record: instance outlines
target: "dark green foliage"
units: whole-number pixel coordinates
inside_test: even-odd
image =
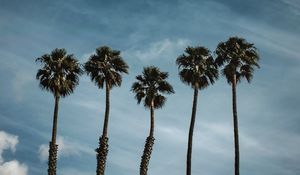
[[[99,175],[104,175],[105,173],[105,168],[106,162],[108,151],[108,146],[109,148],[108,141],[108,137],[104,137],[102,136],[99,140],[99,148],[96,149],[97,155],[97,163],[98,161],[97,165],[96,174]]]
[[[154,108],[162,108],[166,101],[166,99],[162,94],[167,93],[165,94],[169,94],[174,93],[173,87],[165,80],[169,77],[167,72],[161,72],[157,67],[151,66],[149,67],[145,67],[143,71],[142,75],[140,75],[136,76],[137,82],[133,83],[131,90],[136,94],[135,97],[137,99],[138,105],[144,98],[144,106],[148,108],[150,108],[152,99],[154,102]]]
[[[210,85],[208,84],[213,84],[218,77],[218,70],[214,62],[214,60],[210,52],[207,48],[203,47],[187,47],[185,51],[185,54],[182,55],[177,58],[176,63],[178,65],[179,71],[179,75],[182,82],[193,87],[194,88],[203,89]]]
[[[191,174],[192,151],[193,135],[194,127],[195,123],[197,106],[198,90],[203,89],[207,87],[211,84],[214,84],[218,77],[218,70],[213,58],[210,52],[207,48],[203,47],[187,47],[185,50],[185,54],[183,54],[176,59],[176,64],[178,65],[179,73],[180,78],[182,82],[190,86],[194,89],[194,97],[192,111],[191,120],[189,130],[188,144],[187,155],[187,159],[186,174],[189,175]]]
[[[228,83],[232,86],[232,105],[233,115],[234,137],[235,159],[235,175],[239,175],[240,159],[239,150],[238,117],[237,112],[236,87],[237,83],[241,81],[244,77],[249,83],[253,77],[254,67],[260,68],[258,63],[259,59],[259,54],[258,56],[257,50],[252,43],[248,43],[245,39],[236,37],[231,37],[225,42],[219,43],[215,52],[217,56],[216,61],[217,66],[223,66],[222,73],[226,78]]]
[[[236,37],[231,37],[225,42],[223,42],[219,43],[215,52],[217,56],[216,60],[216,64],[219,66],[224,66],[222,73],[226,78],[228,83],[231,84],[233,80],[233,76],[236,75],[236,82],[240,82],[242,78],[245,78],[249,83],[253,77],[254,66],[255,67],[259,68],[259,63],[258,65],[259,58],[259,54],[258,56],[257,50],[252,43],[248,43],[245,39]]]
[[[93,82],[100,88],[102,89],[104,85],[104,82],[107,82],[110,88],[114,87],[115,86],[121,86],[122,81],[122,77],[120,73],[128,73],[128,65],[124,61],[120,55],[120,51],[113,50],[107,46],[103,46],[96,49],[96,54],[93,54],[89,59],[84,65],[84,68],[87,73],[90,77]]]
[[[75,55],[67,55],[66,49],[54,49],[50,54],[46,54],[36,59],[36,63],[37,62],[41,63],[43,67],[39,69],[36,75],[36,79],[40,80],[40,86],[41,88],[51,92],[55,95],[59,96],[64,97],[72,93],[74,89],[79,82],[79,77],[82,73],[82,68],[81,70],[80,65],[74,56]]]
[[[143,154],[141,158],[140,171],[140,175],[147,175],[148,167],[151,156],[152,150],[153,150],[154,140],[155,140],[154,137],[150,136],[148,137],[147,137],[144,149]]]
[[[90,77],[93,82],[101,89],[105,86],[106,92],[106,104],[104,122],[103,127],[103,131],[102,135],[99,140],[99,148],[96,149],[97,155],[97,175],[104,175],[105,171],[106,162],[108,151],[108,127],[110,104],[110,90],[115,86],[121,86],[122,80],[121,73],[128,73],[128,66],[125,62],[120,55],[120,51],[113,50],[107,46],[103,46],[96,49],[96,54],[91,55],[88,61],[84,64],[84,68],[86,72]]]
[[[166,99],[162,94],[169,94],[174,93],[173,87],[165,80],[169,77],[167,72],[161,72],[158,68],[153,66],[149,66],[144,68],[142,75],[136,76],[137,82],[133,83],[131,90],[135,93],[135,97],[139,105],[143,99],[144,103],[144,106],[150,109],[150,129],[149,136],[147,137],[142,157],[141,158],[140,171],[140,175],[147,175],[147,172],[150,159],[154,142],[154,108],[162,108],[165,103]]]
[[[81,70],[80,65],[76,59],[72,54],[68,56],[65,49],[55,49],[49,54],[45,54],[35,60],[42,64],[42,68],[37,71],[36,77],[40,82],[40,86],[41,88],[51,92],[55,98],[55,105],[53,121],[52,140],[49,145],[49,150],[48,171],[48,175],[55,175],[56,173],[57,153],[58,145],[56,145],[57,122],[58,114],[58,103],[60,97],[64,97],[72,93],[79,82],[79,77],[82,73],[82,68]]]

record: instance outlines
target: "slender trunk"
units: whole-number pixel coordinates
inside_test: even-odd
[[[154,102],[152,101],[150,109],[150,118],[151,122],[150,125],[150,129],[149,136],[153,137],[154,133]]]
[[[96,149],[97,155],[97,165],[96,174],[99,175],[104,175],[105,173],[106,162],[108,151],[108,146],[109,148],[108,141],[108,124],[109,118],[110,100],[110,87],[108,83],[106,81],[106,104],[105,113],[103,130],[102,135],[99,139],[99,148]]]
[[[140,175],[147,175],[148,167],[150,161],[151,155],[153,148],[155,138],[154,137],[154,101],[152,100],[150,108],[150,120],[151,118],[150,126],[150,130],[149,135],[146,140],[146,142],[144,148],[143,154],[141,158],[140,171]]]
[[[49,144],[49,151],[48,168],[48,175],[56,175],[57,159],[57,155],[58,145],[56,144],[57,126],[58,111],[59,101],[59,96],[57,95],[55,95],[55,102],[54,113],[53,120],[52,137],[51,142]]]
[[[237,110],[236,87],[236,76],[235,74],[233,79],[232,86],[232,98],[233,116],[234,133],[234,137],[235,155],[235,175],[239,175],[239,145],[238,128],[238,121]]]
[[[57,127],[58,111],[59,103],[59,99],[60,99],[58,95],[56,95],[55,98],[55,103],[54,112],[53,121],[52,136],[52,143],[55,144],[56,144]]]
[[[196,115],[197,105],[198,91],[197,86],[195,89],[194,87],[194,92],[193,103],[191,119],[189,131],[188,143],[187,156],[187,162],[186,175],[191,175],[191,168],[192,154],[192,150],[193,134],[195,121]]]
[[[105,111],[104,124],[102,136],[107,137],[108,129],[109,114],[110,106],[110,88],[107,82],[106,84],[106,106]]]

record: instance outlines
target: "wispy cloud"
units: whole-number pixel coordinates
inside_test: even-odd
[[[15,73],[15,77],[12,81],[12,85],[15,99],[17,102],[21,102],[23,100],[24,96],[26,93],[26,86],[34,81],[34,77],[32,75],[25,71],[20,71]]]
[[[82,154],[94,155],[95,153],[93,149],[81,143],[76,142],[68,139],[66,139],[61,136],[59,136],[57,140],[58,148],[58,157],[60,158],[62,157],[79,156]],[[44,161],[48,160],[48,155],[49,155],[48,151],[49,149],[49,145],[47,144],[41,144],[38,151],[40,160]]]
[[[297,15],[300,15],[300,1],[296,0],[283,0],[281,1],[289,5],[294,13]]]
[[[17,160],[35,166],[27,170],[32,175],[41,174],[32,168],[40,170],[46,163],[37,159],[38,152],[41,160],[48,160],[48,144],[44,140],[48,140],[53,110],[53,101],[52,96],[38,90],[38,82],[33,80],[38,66],[33,62],[35,58],[57,47],[65,47],[69,53],[74,53],[81,63],[85,62],[98,46],[106,44],[122,51],[122,56],[129,62],[130,74],[124,77],[122,87],[113,89],[111,97],[111,111],[109,124],[110,146],[107,168],[107,174],[137,174],[141,155],[149,125],[149,111],[138,105],[129,91],[135,75],[145,66],[153,64],[170,73],[170,81],[177,92],[168,101],[164,109],[156,111],[155,143],[148,173],[158,175],[171,174],[175,175],[184,174],[189,120],[192,100],[192,90],[180,82],[175,60],[188,45],[202,44],[213,51],[218,42],[226,40],[229,36],[236,35],[244,37],[258,47],[261,57],[261,68],[255,74],[254,80],[250,86],[243,83],[239,85],[238,95],[240,131],[241,169],[245,175],[254,174],[290,175],[299,174],[299,125],[299,110],[297,106],[299,99],[299,81],[295,81],[300,76],[299,65],[299,1],[295,0],[266,1],[254,0],[249,1],[226,0],[150,1],[100,1],[67,1],[61,2],[29,0],[25,2],[5,1],[0,5],[0,88],[1,92],[0,103],[0,128],[14,130],[20,138],[24,139],[26,145],[22,143],[6,142],[5,151],[16,151]],[[96,88],[87,75],[80,78],[80,84],[72,95],[61,100],[59,111],[59,133],[66,137],[58,137],[60,162],[59,170],[61,174],[88,175],[94,173],[96,147],[103,120],[103,114],[105,106],[105,92]],[[193,173],[209,175],[233,173],[233,137],[230,88],[222,77],[218,82],[200,93],[197,120],[194,136]],[[68,167],[71,161],[74,168]],[[16,149],[17,144],[23,150]]]
[[[135,47],[127,50],[124,52],[125,57],[132,58],[137,58],[145,62],[150,62],[157,59],[170,59],[174,57],[174,53],[175,53],[179,50],[183,50],[190,42],[189,40],[185,39],[169,40],[171,39],[163,39],[163,40],[155,42],[149,44],[149,46],[141,49]]]

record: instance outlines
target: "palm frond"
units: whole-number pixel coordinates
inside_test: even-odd
[[[179,72],[179,76],[182,82],[186,84],[191,86],[192,88],[203,89],[210,85],[211,84],[213,84],[218,77],[218,71],[213,58],[210,52],[207,48],[203,47],[199,46],[201,47],[187,47],[185,50],[185,54],[180,55],[176,60],[176,64],[178,65]]]
[[[258,63],[260,58],[256,48],[253,43],[248,43],[245,39],[237,37],[231,37],[225,42],[221,42],[218,46],[215,52],[217,56],[216,61],[216,65],[220,66],[218,67],[223,67],[222,74],[226,77],[228,84],[229,82],[230,85],[233,80],[234,74],[236,77],[236,81],[239,82],[244,78],[250,83],[250,82],[253,77],[254,67],[260,68],[258,67],[260,67]]]
[[[103,46],[96,49],[96,54],[91,55],[89,59],[84,65],[85,72],[89,75],[91,79],[100,89],[103,88],[103,83],[107,83],[110,88],[117,86],[121,86],[122,82],[122,73],[128,73],[129,66],[127,64],[120,55],[120,51],[114,50],[107,46]]]
[[[42,68],[37,71],[36,77],[40,82],[40,87],[45,90],[49,91],[55,95],[59,96],[64,97],[72,93],[79,82],[79,77],[82,73],[81,67],[74,55],[67,55],[66,49],[55,49],[49,54],[45,54],[35,60],[42,64]]]
[[[147,109],[151,107],[151,103],[153,100],[154,104],[154,108],[161,108],[165,104],[166,98],[162,95],[165,94],[170,94],[174,93],[173,87],[165,80],[169,77],[167,72],[161,72],[158,68],[153,66],[149,66],[144,68],[142,74],[136,76],[136,82],[134,82],[131,88],[131,91],[135,93],[135,97],[137,100],[138,104],[143,100],[144,105]]]

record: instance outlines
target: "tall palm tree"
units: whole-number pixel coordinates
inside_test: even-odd
[[[150,128],[149,135],[146,140],[143,154],[141,158],[140,171],[140,175],[147,175],[148,166],[151,155],[154,142],[154,109],[161,108],[163,107],[166,101],[166,97],[162,94],[169,94],[174,93],[173,87],[165,80],[169,77],[167,72],[161,72],[157,67],[151,66],[149,67],[145,67],[143,71],[142,75],[136,76],[137,81],[133,83],[131,90],[135,93],[135,97],[139,105],[143,99],[144,106],[150,109]]]
[[[255,67],[259,68],[258,60],[259,62],[259,56],[257,50],[252,43],[248,43],[245,39],[237,37],[230,37],[226,42],[222,42],[218,44],[215,52],[217,56],[216,61],[217,66],[224,66],[222,70],[222,74],[226,77],[228,84],[232,86],[232,99],[233,115],[234,135],[235,157],[235,175],[239,175],[239,147],[238,126],[237,106],[236,97],[236,87],[237,83],[241,81],[244,77],[249,84],[253,76],[254,68]]]
[[[57,128],[58,110],[59,102],[60,98],[69,95],[73,92],[75,87],[79,84],[79,77],[82,73],[82,68],[81,70],[80,65],[74,56],[75,55],[67,55],[66,49],[55,49],[49,54],[45,54],[35,60],[42,64],[42,68],[38,70],[36,75],[36,79],[40,81],[40,87],[44,90],[50,91],[54,95],[55,101],[52,134],[52,139],[49,145],[48,175],[56,175],[57,152],[58,146],[56,143]]]
[[[177,58],[176,63],[178,65],[179,73],[180,78],[182,82],[190,86],[194,89],[193,105],[189,131],[188,141],[186,174],[191,175],[191,166],[192,150],[193,134],[196,115],[197,106],[198,90],[201,90],[207,87],[211,84],[213,84],[218,77],[218,72],[217,68],[214,63],[214,60],[210,52],[207,48],[203,47],[187,47],[185,50],[185,54],[183,54]]]
[[[128,66],[120,55],[120,51],[114,50],[107,46],[103,46],[96,49],[96,53],[90,56],[89,60],[84,64],[84,68],[86,72],[90,77],[93,82],[97,85],[100,90],[105,86],[106,92],[106,104],[104,121],[102,135],[99,139],[99,148],[96,149],[97,155],[97,169],[96,171],[97,175],[104,175],[105,172],[106,160],[108,152],[108,123],[109,119],[110,99],[110,91],[113,87],[117,86],[121,86],[122,80],[121,73],[128,73]]]

